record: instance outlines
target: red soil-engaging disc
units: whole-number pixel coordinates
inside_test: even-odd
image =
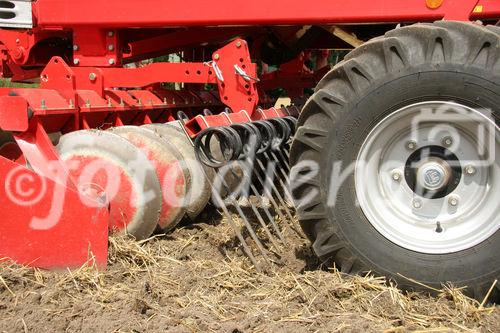
[[[214,170],[201,165],[197,160],[195,155],[194,148],[185,134],[180,130],[166,124],[151,124],[142,126],[153,131],[176,147],[182,155],[183,161],[182,165],[185,173],[189,175],[188,181],[187,206],[187,215],[192,221],[201,213],[209,201],[211,196],[211,187],[210,183],[205,176],[206,174],[212,182],[214,175]]]
[[[148,129],[134,126],[124,126],[108,130],[125,138],[141,150],[145,154],[155,167],[162,191],[163,195],[163,202],[158,225],[162,232],[166,232],[173,229],[180,221],[186,213],[185,202],[185,198],[187,190],[187,182],[180,164],[182,156],[176,148],[153,131]]]
[[[110,231],[117,233],[128,234],[139,240],[145,239],[153,233],[158,222],[162,204],[162,200],[160,184],[154,167],[143,152],[126,139],[112,133],[95,130],[86,130],[73,132],[62,136],[57,147],[60,156],[67,166],[79,190],[88,193],[97,193],[109,203],[110,209]],[[81,195],[82,201],[90,206],[95,201],[85,200],[85,195]]]

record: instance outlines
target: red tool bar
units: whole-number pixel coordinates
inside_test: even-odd
[[[199,63],[154,63],[141,68],[87,68],[83,67],[81,68],[73,67],[72,69],[78,78],[85,81],[96,81],[102,77],[104,81],[104,87],[143,87],[154,83],[161,82],[198,83],[217,83],[217,79],[215,74],[210,66]]]
[[[234,113],[229,113],[223,112],[219,114],[207,116],[199,115],[191,119],[185,123],[185,129],[190,137],[195,138],[200,132],[209,127],[228,126],[238,123],[243,123],[274,118],[280,118],[290,116],[298,117],[300,110],[294,106],[289,107],[275,108],[273,107],[266,110],[259,109],[251,117],[246,111],[242,111]]]
[[[34,13],[38,26],[49,27],[97,26],[102,27],[161,27],[227,25],[292,24],[351,23],[422,21],[430,21],[444,18],[452,20],[468,20],[474,12],[473,17],[500,17],[500,0],[444,0],[443,4],[434,10],[427,7],[426,0],[319,0],[313,3],[301,0],[273,1],[261,0],[247,1],[219,0],[215,2],[195,0],[174,1],[164,0],[146,0],[138,1],[116,0],[95,0],[79,1],[57,0],[39,0],[33,3]]]

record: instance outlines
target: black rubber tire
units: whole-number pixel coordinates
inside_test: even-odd
[[[328,207],[326,203],[329,195],[327,185],[331,183],[331,171],[336,160],[342,162],[342,166],[352,165],[356,160],[361,145],[373,127],[388,114],[406,105],[428,100],[454,101],[473,107],[492,109],[498,126],[500,114],[500,27],[486,27],[470,23],[440,21],[433,24],[419,24],[396,29],[357,48],[324,77],[305,106],[299,118],[299,127],[291,149],[292,176],[299,172],[297,164],[302,161],[315,161],[320,171],[305,184],[292,183],[293,193],[298,205],[297,209],[302,228],[313,244],[313,249],[319,257],[333,259],[340,270],[346,273],[374,272],[397,281],[401,288],[409,290],[429,290],[403,277],[407,277],[438,289],[446,282],[451,282],[456,286],[467,286],[466,293],[478,299],[482,298],[500,274],[500,230],[476,247],[455,253],[434,255],[411,251],[392,243],[375,230],[356,203],[356,197],[353,172],[339,187],[334,207]],[[498,301],[498,284],[490,300]],[[299,201],[307,195],[314,197],[305,204]]]

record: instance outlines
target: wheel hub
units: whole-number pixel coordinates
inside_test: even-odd
[[[446,148],[434,145],[435,146],[426,146],[419,149],[407,158],[405,168],[405,177],[408,185],[416,195],[428,198],[441,198],[446,196],[453,192],[459,184],[462,177],[462,172],[460,162],[456,155]]]
[[[475,110],[459,104],[444,102],[426,102],[408,106],[394,112],[378,123],[367,137],[360,150],[355,170],[356,195],[361,209],[370,223],[386,238],[397,245],[413,251],[432,254],[458,252],[477,245],[491,236],[500,228],[500,218],[497,196],[500,189],[500,164],[497,158],[500,154],[499,142],[500,132],[494,121]],[[491,142],[485,148],[484,142]]]
[[[450,168],[443,164],[444,161],[428,161],[418,168],[417,173],[417,180],[418,184],[427,190],[432,191],[440,190],[444,187],[449,183],[450,175]]]

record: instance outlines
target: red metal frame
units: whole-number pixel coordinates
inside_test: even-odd
[[[427,8],[425,0],[358,0],[354,1],[336,0],[318,0],[313,4],[300,0],[274,1],[247,1],[219,0],[216,4],[197,0],[172,1],[156,0],[147,0],[139,3],[135,1],[113,0],[102,1],[92,0],[78,2],[62,0],[39,0],[33,5],[38,26],[47,28],[85,26],[110,27],[162,27],[226,25],[258,25],[344,23],[424,21],[444,19],[455,20],[469,20],[477,4],[483,8],[476,16],[482,17],[498,17],[500,13],[500,4],[495,0],[444,0],[443,5],[435,9]]]

